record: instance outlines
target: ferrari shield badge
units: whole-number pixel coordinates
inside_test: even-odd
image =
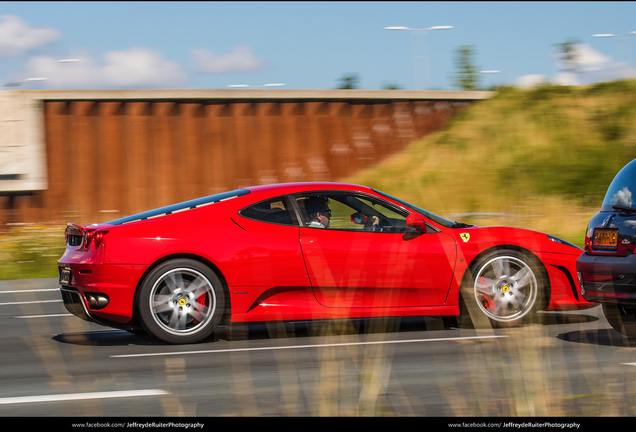
[[[468,242],[470,238],[470,234],[468,233],[461,233],[460,235],[461,239],[465,242]]]

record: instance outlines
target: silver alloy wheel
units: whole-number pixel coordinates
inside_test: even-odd
[[[214,286],[206,276],[192,268],[176,268],[168,271],[159,277],[151,289],[148,299],[154,322],[161,328],[169,334],[182,336],[195,334],[205,328],[214,315],[217,303]]]
[[[476,302],[483,313],[492,320],[502,323],[512,322],[520,319],[532,310],[537,300],[538,286],[537,278],[530,265],[518,258],[502,254],[491,259],[482,266],[475,278],[474,287],[474,294]]]

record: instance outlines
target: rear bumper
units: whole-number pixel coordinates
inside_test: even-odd
[[[587,300],[592,302],[601,303],[607,302],[611,303],[636,304],[636,255],[632,254],[625,256],[608,256],[583,254],[577,261],[577,271],[585,278],[585,274],[593,274],[597,279],[607,275],[607,280],[598,280],[592,281],[584,280],[580,281],[582,296]]]
[[[70,288],[66,287],[61,287],[60,289],[64,305],[67,311],[78,317],[87,321],[95,322],[91,317],[89,312],[84,302],[81,294],[75,289]]]
[[[127,326],[134,319],[134,298],[137,285],[147,266],[136,265],[96,264],[78,263],[60,260],[58,264],[60,274],[62,277],[63,271],[70,272],[70,278],[61,282],[61,293],[66,309],[73,314],[85,320],[115,327]]]
[[[77,289],[63,286],[60,289],[62,297],[63,303],[68,312],[84,320],[109,327],[117,328],[129,331],[137,330],[142,328],[134,322],[123,323],[102,318],[94,315],[89,309],[83,296]]]

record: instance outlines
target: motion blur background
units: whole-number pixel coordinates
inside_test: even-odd
[[[0,280],[56,278],[66,222],[89,224],[225,190],[250,185],[292,181],[343,181],[368,185],[451,219],[482,225],[509,225],[550,233],[581,246],[587,221],[597,212],[606,189],[616,172],[636,156],[635,2],[0,2]],[[568,388],[560,388],[531,364],[532,375],[501,376],[502,386],[517,391],[516,379],[531,387],[536,410],[517,397],[497,406],[471,405],[461,389],[443,393],[452,409],[471,408],[458,415],[565,415],[571,411],[549,409],[569,397]],[[337,375],[328,391],[342,394],[343,376]],[[556,342],[534,328],[545,347]],[[263,413],[246,404],[241,412],[256,415]],[[541,396],[547,387],[554,398],[545,403]],[[353,411],[313,411],[328,414],[357,414]],[[523,361],[542,357],[540,347]],[[475,368],[485,365],[475,356],[470,361]],[[577,413],[597,415],[595,407]],[[473,384],[483,378],[463,377]],[[374,361],[391,360],[380,355]]]
[[[628,2],[368,2],[159,2],[16,2],[1,2],[0,23],[0,169],[0,278],[55,275],[55,262],[63,247],[61,232],[66,222],[89,224],[245,185],[304,180],[350,181],[366,184],[403,198],[440,215],[482,225],[503,224],[541,230],[581,245],[587,220],[594,213],[613,174],[634,157],[634,51],[630,18],[636,6]]]

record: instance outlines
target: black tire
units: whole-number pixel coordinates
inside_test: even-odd
[[[212,334],[221,321],[225,306],[225,294],[220,280],[210,268],[200,262],[188,259],[176,259],[161,264],[149,273],[141,286],[138,298],[138,308],[142,326],[148,333],[165,342],[173,344],[184,344],[201,342]]]
[[[632,338],[636,337],[636,310],[633,309],[629,310],[624,305],[609,303],[602,303],[603,312],[610,325],[617,331],[625,336]]]
[[[543,302],[545,290],[545,278],[540,266],[534,258],[513,250],[498,250],[483,257],[474,264],[467,273],[461,288],[462,312],[460,320],[467,314],[475,328],[512,327],[530,323],[537,320],[536,312],[543,307]]]

